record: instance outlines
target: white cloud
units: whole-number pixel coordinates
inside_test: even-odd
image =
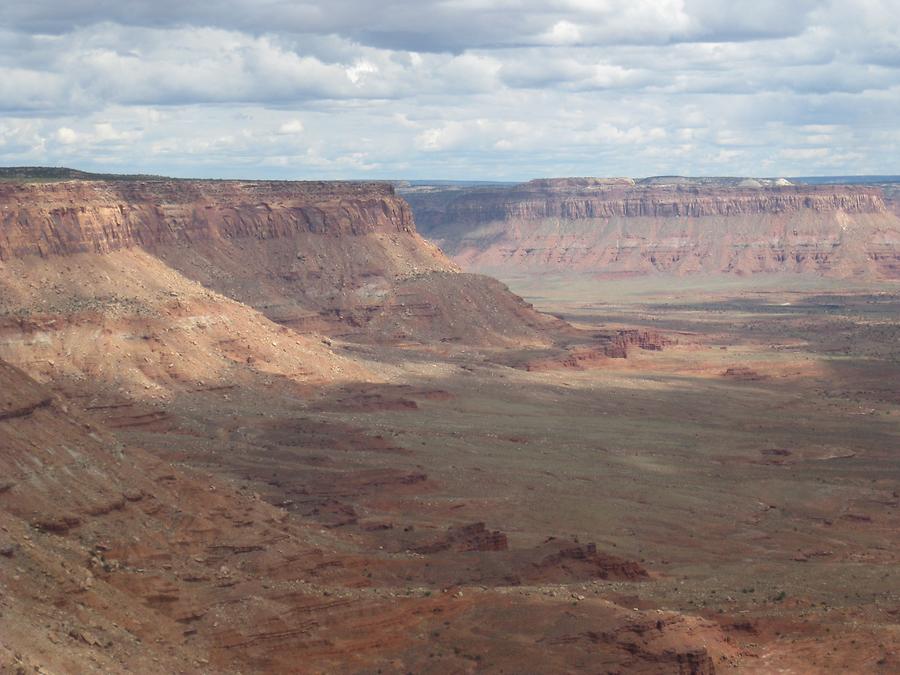
[[[279,130],[279,134],[290,135],[301,134],[304,130],[304,126],[301,120],[297,119],[292,119],[280,125]]]
[[[366,60],[358,60],[350,67],[345,69],[347,77],[354,85],[359,85],[364,77],[369,74],[373,74],[378,72],[378,67]]]
[[[32,0],[11,5],[3,17],[8,25],[36,33],[64,33],[72,28],[107,21],[149,28],[160,28],[191,25],[258,33],[338,35],[359,44],[396,50],[461,52],[470,49],[499,46],[546,44],[548,37],[558,40],[554,44],[588,43],[605,45],[649,41],[660,44],[693,39],[710,41],[720,37],[737,38],[795,34],[803,28],[809,13],[820,3],[815,0],[793,0],[790,4],[773,0],[734,0],[728,4],[717,0],[393,0],[379,3],[368,0],[330,0],[328,4],[248,0],[158,0],[152,4],[137,0],[97,0],[88,3],[69,0]]]
[[[62,127],[57,130],[55,136],[57,141],[64,145],[70,145],[76,143],[80,137],[73,129],[66,127]]]
[[[583,34],[581,29],[573,23],[565,20],[561,20],[554,24],[550,30],[541,36],[541,42],[551,45],[576,45],[583,41]]]
[[[129,143],[137,141],[142,136],[141,132],[136,130],[126,131],[117,130],[109,122],[100,122],[93,125],[93,132],[91,136],[91,141],[99,143]]]
[[[479,119],[448,122],[438,127],[429,128],[416,135],[415,145],[418,150],[429,152],[439,152],[456,149],[467,149],[477,151],[489,149],[504,151],[530,145],[526,142],[538,133],[525,121],[496,121],[484,118]]]
[[[779,156],[787,159],[796,160],[812,160],[825,158],[829,156],[829,150],[826,148],[790,148],[779,151]]]
[[[386,3],[334,0],[327,4],[239,0],[176,2],[30,0],[5,7],[0,39],[0,163],[66,163],[91,168],[117,167],[158,173],[296,177],[392,177],[521,178],[558,173],[646,175],[656,173],[895,173],[900,140],[900,19],[892,0],[868,0],[858,3],[758,0],[392,0]]]
[[[421,150],[430,152],[433,151],[443,151],[460,145],[468,136],[464,125],[457,122],[453,122],[442,126],[433,128],[427,129],[416,136],[416,147]]]

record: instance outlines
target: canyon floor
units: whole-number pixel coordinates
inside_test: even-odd
[[[191,475],[185,500],[211,472],[209,489],[240,495],[257,511],[267,502],[281,512],[262,530],[233,517],[208,546],[194,541],[190,558],[148,546],[128,550],[129,566],[94,573],[114,587],[134,587],[143,602],[174,621],[169,633],[120,619],[138,639],[167,645],[169,661],[144,661],[148,670],[347,672],[896,672],[900,667],[900,350],[900,288],[795,278],[689,278],[677,280],[590,281],[559,278],[505,280],[534,305],[586,329],[641,328],[661,332],[669,342],[663,350],[633,348],[625,360],[594,355],[575,360],[534,348],[472,347],[450,342],[395,344],[335,339],[330,347],[365,375],[309,388],[277,375],[187,390],[159,399],[63,377],[50,381],[126,447],[142,448],[161,465]],[[81,628],[55,623],[46,608],[50,642],[107,653],[96,668],[137,667],[114,645],[114,630],[88,613],[79,599]],[[158,468],[155,482],[171,491],[181,477]],[[41,660],[9,654],[9,672]],[[116,535],[109,525],[95,525],[97,542]],[[16,609],[0,604],[6,621]]]
[[[634,591],[649,606],[695,612],[748,634],[735,638],[746,649],[739,670],[790,672],[892,672],[898,668],[898,555],[900,551],[900,474],[895,463],[900,442],[900,297],[896,286],[786,275],[750,277],[643,277],[620,281],[593,281],[579,277],[505,278],[510,287],[540,308],[583,326],[653,328],[677,341],[661,352],[638,352],[635,357],[597,369],[544,375],[548,402],[533,407],[534,418],[547,430],[545,443],[561,451],[546,465],[547,479],[531,488],[542,492],[540,513],[565,517],[579,536],[590,536],[659,573]],[[592,522],[601,530],[578,530]]]

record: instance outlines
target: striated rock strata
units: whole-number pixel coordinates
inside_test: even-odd
[[[511,187],[417,190],[406,192],[421,230],[465,269],[498,274],[529,272],[572,272],[604,275],[718,273],[800,272],[837,276],[876,276],[900,279],[900,220],[886,201],[881,188],[873,186],[791,185],[785,181],[657,179],[583,179],[542,179]]]
[[[78,294],[107,276],[112,266],[125,289],[132,275],[150,277],[139,282],[140,290],[162,277],[177,274],[181,282],[193,283],[254,308],[268,319],[301,332],[376,339],[461,342],[491,344],[545,343],[544,328],[551,323],[499,284],[483,277],[464,274],[437,249],[417,234],[410,207],[388,184],[366,183],[203,181],[136,179],[34,183],[0,182],[0,266],[14,278],[40,267],[42,278],[22,289],[10,278],[4,304],[15,314],[54,305],[56,298],[34,293],[65,267]],[[108,288],[104,297],[81,297],[77,308],[106,310],[113,305]],[[147,299],[138,292],[117,299],[131,308],[145,307]],[[76,280],[72,270],[80,269],[90,280]],[[77,259],[77,265],[56,261],[63,257]],[[71,290],[57,290],[56,296],[67,296]]]
[[[188,244],[215,239],[253,238],[258,239],[286,238],[299,233],[331,234],[336,236],[375,233],[410,233],[415,230],[409,206],[386,184],[367,183],[196,181],[73,181],[56,183],[0,183],[0,259],[36,255],[46,256],[79,253],[104,253],[133,246],[149,248],[167,244]]]

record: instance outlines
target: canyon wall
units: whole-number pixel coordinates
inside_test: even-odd
[[[415,230],[409,206],[388,185],[369,183],[306,183],[219,181],[159,181],[70,181],[55,183],[30,183],[0,182],[0,260],[31,255],[47,256],[80,253],[104,253],[132,246],[149,247],[233,238],[279,239],[305,232],[341,236],[374,233],[410,233]]]
[[[900,278],[900,221],[878,186],[791,185],[784,181],[689,179],[603,179],[581,178],[537,180],[508,187],[404,190],[421,230],[465,269],[495,274],[579,272],[605,276],[652,274],[799,272],[843,277],[862,276]]]
[[[314,377],[355,370],[323,349],[318,335],[368,341],[407,341],[501,345],[550,343],[545,329],[559,322],[541,315],[495,280],[463,273],[440,250],[417,234],[410,207],[388,184],[337,182],[210,181],[155,179],[47,181],[43,182],[0,181],[0,353],[42,380],[65,366],[74,378],[95,377],[102,350],[119,349],[133,356],[134,370],[120,369],[116,384],[132,391],[161,386],[168,390],[192,371],[198,376],[232,371],[237,352],[221,363],[218,345],[231,333],[260,337],[240,347],[240,358],[281,372],[295,355],[276,334],[287,329],[310,337],[298,347],[309,353],[296,366]],[[153,356],[139,354],[150,341],[136,341],[135,335],[156,336],[167,348]],[[164,353],[169,360],[151,376],[143,359]],[[187,333],[173,333],[172,316]],[[279,343],[265,355],[260,347]]]

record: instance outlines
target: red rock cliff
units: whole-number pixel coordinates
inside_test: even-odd
[[[84,254],[86,266],[100,266],[103,258],[148,252],[140,270],[132,269],[121,279],[123,287],[131,275],[155,276],[147,269],[167,269],[262,312],[267,318],[302,332],[319,332],[331,335],[366,334],[377,339],[412,339],[481,342],[494,344],[546,342],[544,326],[555,322],[539,314],[495,280],[459,273],[459,269],[439,250],[417,234],[410,207],[389,184],[336,182],[211,181],[127,178],[119,180],[83,180],[23,183],[0,180],[0,290],[17,269],[62,269],[61,279],[73,278],[59,256]],[[14,312],[22,309],[18,295],[9,291],[5,308]],[[86,283],[74,282],[59,298],[82,292]],[[89,304],[105,308],[109,301],[98,297]],[[12,278],[6,288],[21,288]],[[42,297],[31,305],[43,306]]]
[[[424,228],[430,229],[443,224],[478,224],[498,220],[521,219],[533,220],[547,218],[579,219],[625,217],[651,217],[658,218],[781,214],[810,210],[819,212],[842,211],[849,213],[881,213],[887,211],[880,189],[871,187],[813,186],[734,187],[702,184],[642,185],[625,180],[575,179],[543,179],[508,188],[478,189],[429,193],[413,193],[407,196],[416,210],[417,219]]]
[[[33,255],[47,256],[86,252],[103,253],[131,246],[153,247],[162,244],[187,243],[219,238],[273,239],[303,233],[354,235],[377,232],[414,232],[412,213],[405,201],[395,195],[392,187],[384,184],[298,182],[160,181],[71,181],[55,183],[0,183],[0,260]]]
[[[439,244],[464,268],[503,276],[507,272],[573,271],[600,274],[688,273],[697,272],[812,272],[837,276],[872,275],[900,278],[900,220],[887,205],[879,186],[794,185],[750,180],[676,179],[641,180],[589,179],[543,179],[516,186],[412,191],[405,195],[411,204],[422,232]]]

